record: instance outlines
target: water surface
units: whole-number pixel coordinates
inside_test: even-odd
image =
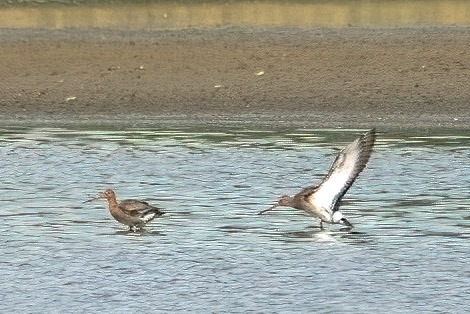
[[[468,312],[470,308],[470,217],[468,191],[470,184],[470,136],[467,130],[421,130],[381,133],[369,165],[346,196],[341,210],[356,227],[351,233],[332,225],[321,231],[316,221],[292,209],[280,208],[262,216],[255,215],[283,194],[293,194],[302,187],[319,181],[326,172],[338,150],[366,130],[273,129],[264,127],[245,129],[214,127],[168,127],[115,129],[94,127],[56,128],[20,126],[0,128],[0,200],[2,224],[0,231],[1,252],[0,259],[0,311],[29,313],[100,312],[287,313],[337,312],[376,313],[384,310],[397,313],[436,312]],[[104,201],[82,204],[89,197],[111,186],[120,198],[141,198],[164,208],[168,214],[149,224],[143,233],[130,233],[110,217]]]

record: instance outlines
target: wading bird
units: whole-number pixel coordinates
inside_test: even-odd
[[[137,200],[130,199],[119,202],[117,201],[115,193],[112,189],[108,189],[103,193],[101,193],[97,196],[85,202],[92,201],[98,199],[106,199],[108,202],[110,214],[119,222],[128,226],[130,231],[136,231],[142,228],[147,223],[155,218],[164,214],[159,208],[150,205],[146,202]]]
[[[262,214],[275,208],[281,206],[293,207],[304,211],[316,218],[320,221],[320,228],[323,228],[323,222],[334,224],[342,224],[352,228],[352,224],[345,218],[339,210],[340,201],[359,175],[366,165],[372,153],[376,135],[375,129],[372,129],[348,145],[338,154],[329,171],[319,185],[309,187],[305,188],[293,197],[286,195],[282,196],[275,205],[258,213]]]

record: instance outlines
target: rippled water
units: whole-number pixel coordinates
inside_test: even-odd
[[[311,218],[291,209],[283,208],[262,216],[255,214],[270,205],[280,195],[293,192],[322,178],[338,150],[365,130],[266,129],[254,127],[250,130],[231,128],[195,129],[179,127],[117,130],[86,127],[73,129],[11,127],[0,129],[0,203],[1,207],[0,312],[45,313],[81,312],[254,313],[301,313],[349,311],[354,313],[397,312],[444,312],[461,313],[470,311],[470,200],[470,135],[467,130],[391,132],[381,133],[369,165],[346,196],[341,210],[356,227],[352,232],[342,231],[336,226],[328,226],[323,232]],[[88,197],[109,187],[114,188],[120,198],[140,198],[163,207],[168,214],[150,223],[143,233],[130,233],[110,217],[104,201],[82,204]]]

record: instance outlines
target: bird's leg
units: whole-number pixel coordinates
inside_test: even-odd
[[[320,220],[320,229],[323,230],[324,229],[323,226],[323,222],[324,221]]]

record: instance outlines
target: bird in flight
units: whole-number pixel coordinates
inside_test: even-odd
[[[340,201],[365,167],[369,160],[372,153],[376,135],[375,129],[372,129],[367,132],[345,147],[337,156],[328,173],[323,179],[319,185],[311,186],[305,188],[294,196],[285,195],[280,198],[275,205],[263,211],[259,212],[260,215],[277,207],[282,206],[290,207],[302,210],[316,218],[320,221],[320,228],[323,228],[323,222],[333,224],[341,224],[351,228],[354,227],[343,215],[339,210]]]

